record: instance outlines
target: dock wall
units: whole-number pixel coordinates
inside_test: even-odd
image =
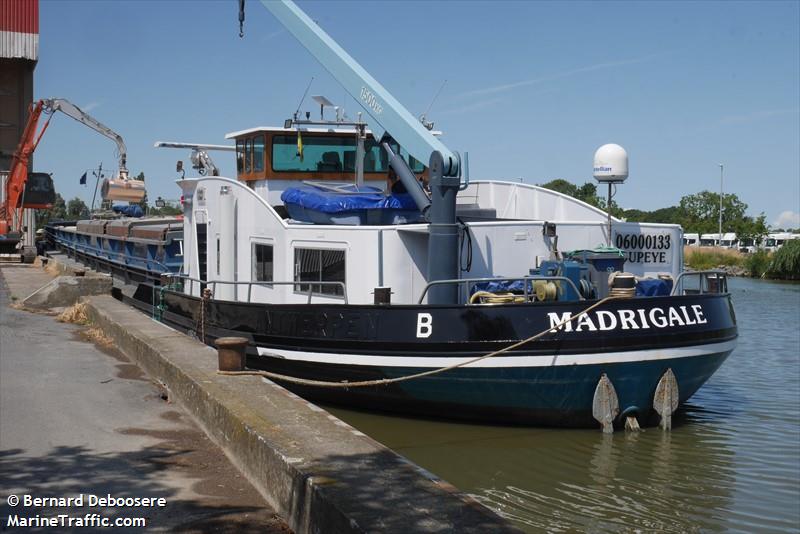
[[[90,320],[112,338],[120,349],[169,391],[170,400],[182,404],[214,442],[218,444],[278,513],[299,533],[400,532],[456,532],[460,533],[517,532],[509,523],[473,499],[321,409],[268,380],[253,376],[225,377],[216,373],[217,357],[215,350],[157,322],[109,296],[95,296],[86,299]]]

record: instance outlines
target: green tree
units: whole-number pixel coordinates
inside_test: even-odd
[[[583,186],[578,187],[574,196],[576,198],[594,206],[599,207],[604,203],[604,199],[598,197],[596,184],[587,181]],[[614,204],[612,200],[612,207]]]
[[[578,187],[564,179],[555,179],[541,185],[541,187],[577,198],[577,193]]]
[[[182,208],[178,206],[171,202],[165,201],[165,205],[160,208],[154,205],[149,207],[148,212],[150,215],[163,216],[173,216],[182,214],[183,212]],[[161,200],[161,197],[158,198]]]
[[[75,197],[66,204],[66,219],[71,220],[75,220],[89,217],[89,210],[84,201],[77,197]]]
[[[575,198],[595,207],[606,210],[606,199],[598,195],[596,183],[588,182],[579,187],[563,179],[555,179],[540,186]],[[623,211],[612,198],[610,209],[612,215],[618,217],[625,216]]]
[[[682,225],[686,232],[697,233],[714,233],[719,231],[720,194],[709,191],[702,192],[685,196],[681,199],[679,207],[683,212],[683,220]],[[756,219],[746,215],[747,204],[741,201],[736,194],[731,193],[722,195],[722,232],[735,232],[739,238],[757,238],[766,234],[768,230],[763,212]]]
[[[669,206],[671,207],[662,208],[652,211],[648,211],[633,209],[625,210],[623,215],[626,220],[632,222],[646,222],[670,224],[678,224],[682,225],[685,219],[685,212],[678,206]]]
[[[58,193],[57,193],[52,207],[46,210],[36,210],[36,225],[37,229],[42,228],[52,221],[59,220],[63,220],[67,219],[67,208],[66,203],[62,196]]]
[[[137,203],[141,208],[145,214],[149,214],[148,203],[148,198],[147,193],[145,188],[145,192],[142,200]],[[145,176],[143,172],[141,172],[133,179],[144,182],[145,180]]]
[[[794,239],[785,242],[783,246],[775,252],[769,265],[767,275],[772,278],[791,280],[796,280],[800,279],[800,240]]]

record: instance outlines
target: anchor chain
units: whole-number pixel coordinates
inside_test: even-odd
[[[211,288],[203,288],[201,295],[201,301],[199,313],[195,326],[195,333],[199,334],[197,338],[205,344],[205,329],[207,305],[213,295]]]

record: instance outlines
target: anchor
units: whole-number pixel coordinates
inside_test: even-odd
[[[619,401],[614,387],[612,383],[604,372],[599,379],[594,395],[592,410],[593,416],[602,426],[603,433],[613,433],[613,422],[619,413]]]
[[[677,380],[671,368],[668,368],[662,376],[658,384],[654,395],[653,408],[662,417],[659,426],[664,430],[671,430],[671,417],[677,408],[679,403],[679,392]]]
[[[625,430],[628,431],[637,432],[641,430],[640,426],[637,419],[637,415],[640,409],[636,406],[630,406],[624,410],[619,419],[625,418]]]

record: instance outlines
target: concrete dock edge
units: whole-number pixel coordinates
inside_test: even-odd
[[[109,296],[95,296],[85,299],[90,321],[112,339],[120,349],[169,391],[170,399],[182,404],[213,441],[219,445],[268,502],[298,533],[403,532],[519,532],[513,526],[492,511],[350,426],[272,382],[253,376],[230,377],[216,374],[216,350],[159,323]]]

